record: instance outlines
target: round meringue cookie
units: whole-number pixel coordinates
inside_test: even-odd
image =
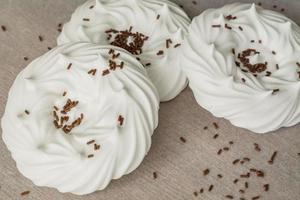
[[[257,133],[265,133],[281,128],[295,125],[300,122],[300,38],[300,28],[291,20],[279,13],[264,9],[254,4],[243,4],[238,3],[227,5],[218,9],[209,9],[194,19],[189,29],[189,33],[183,47],[183,57],[182,62],[190,83],[191,88],[198,103],[217,117],[224,117],[236,126],[251,130]]]
[[[18,75],[10,91],[4,115],[2,119],[3,139],[17,164],[19,171],[37,185],[57,188],[61,192],[68,192],[81,195],[104,189],[112,179],[116,179],[131,172],[139,166],[150,148],[151,142],[151,136],[158,123],[159,98],[156,89],[147,76],[146,70],[135,58],[120,48],[100,46],[95,44],[81,43],[76,43],[57,47],[31,63]]]
[[[167,101],[172,99],[178,95],[187,85],[187,79],[179,64],[179,56],[181,52],[181,45],[190,23],[190,20],[183,10],[175,4],[166,0],[89,0],[78,8],[72,16],[70,21],[64,25],[62,32],[58,38],[58,44],[63,44],[76,41],[82,41],[106,45],[110,44],[125,49],[134,55],[145,67],[152,81],[158,90],[161,101]]]

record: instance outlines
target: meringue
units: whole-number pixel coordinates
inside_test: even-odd
[[[63,30],[57,40],[58,44],[63,44],[76,41],[83,41],[105,45],[112,44],[124,48],[133,54],[145,67],[152,81],[158,90],[161,101],[167,101],[172,99],[178,95],[187,85],[187,79],[179,65],[179,57],[181,50],[181,44],[187,32],[190,20],[183,10],[175,4],[166,0],[90,0],[85,3],[76,10],[72,16],[70,21],[63,26]],[[141,37],[136,35],[141,33]],[[138,51],[135,50],[138,46]]]
[[[198,103],[217,117],[223,117],[229,120],[233,125],[247,129],[257,133],[264,133],[276,130],[282,127],[289,127],[300,123],[300,28],[290,19],[279,13],[264,9],[254,4],[246,4],[237,3],[226,5],[222,8],[206,10],[192,21],[187,38],[183,47],[183,55],[182,64],[190,82],[190,86]]]
[[[57,188],[61,192],[69,192],[80,195],[91,193],[95,191],[104,189],[112,179],[116,179],[131,172],[138,167],[149,150],[151,143],[151,136],[158,123],[159,98],[156,89],[148,77],[145,69],[135,58],[120,48],[84,43],[76,43],[57,47],[31,63],[19,74],[10,90],[5,112],[2,119],[3,139],[16,162],[20,172],[39,186],[45,186]]]

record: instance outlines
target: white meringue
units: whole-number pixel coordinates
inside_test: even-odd
[[[175,4],[166,0],[90,0],[85,3],[74,12],[70,21],[64,25],[62,32],[58,38],[58,44],[63,44],[76,41],[84,41],[106,45],[111,43],[115,35],[112,35],[110,40],[107,39],[108,35],[106,31],[110,29],[121,31],[129,30],[132,25],[132,32],[139,32],[149,37],[142,48],[143,52],[139,55],[135,55],[146,68],[151,79],[158,90],[161,101],[167,101],[172,99],[178,95],[187,85],[187,79],[179,65],[179,58],[181,46],[175,44],[181,44],[187,31],[190,21],[187,15]],[[169,48],[166,47],[166,39],[171,39],[172,43],[169,44]],[[164,54],[157,55],[161,49]]]
[[[150,148],[151,142],[151,136],[158,123],[159,98],[156,90],[147,75],[146,71],[140,63],[133,57],[120,48],[102,46],[84,43],[76,43],[58,47],[32,62],[17,77],[10,91],[4,115],[2,121],[3,139],[16,162],[20,172],[39,186],[47,186],[56,188],[62,192],[69,192],[80,195],[86,194],[105,188],[112,179],[116,179],[131,172],[138,167]],[[79,118],[81,122],[77,123],[71,131],[66,133],[60,128],[56,128],[53,122],[55,120],[54,111],[59,118],[64,115],[60,110],[65,110],[70,119],[63,124],[70,124]],[[121,54],[114,59],[117,64],[123,62],[123,68],[118,67],[114,70],[110,70],[108,75],[101,75],[107,68],[109,60],[113,54],[108,55],[110,48],[114,48],[114,55]],[[69,98],[72,101],[79,101],[74,105],[63,108]]]
[[[235,3],[216,9],[208,9],[194,19],[189,29],[189,34],[184,44],[182,64],[190,82],[190,86],[198,103],[217,117],[223,117],[229,120],[236,126],[245,128],[258,133],[266,133],[284,127],[292,126],[300,122],[300,28],[291,20],[279,13],[261,8],[255,5]],[[250,67],[257,63],[267,65],[267,69],[260,73],[250,73],[246,65]],[[240,59],[243,51],[249,49],[256,49],[250,55]],[[244,60],[244,66],[240,60]]]

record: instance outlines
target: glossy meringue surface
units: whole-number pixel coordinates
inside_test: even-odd
[[[18,75],[10,91],[4,115],[2,119],[3,139],[17,164],[19,171],[37,185],[57,188],[60,192],[69,192],[80,195],[91,193],[95,191],[104,189],[112,179],[116,179],[131,172],[139,166],[151,146],[151,136],[158,123],[159,98],[156,90],[148,77],[144,67],[133,57],[122,49],[110,46],[103,46],[85,43],[76,43],[57,47],[31,63]],[[116,63],[116,68],[109,68],[110,63]]]
[[[189,33],[183,47],[183,55],[182,64],[190,82],[190,86],[198,103],[217,117],[223,117],[229,120],[236,126],[248,129],[257,133],[264,133],[276,130],[282,127],[292,126],[300,122],[300,28],[290,19],[279,13],[264,9],[254,4],[246,4],[236,3],[227,5],[221,8],[207,10],[194,19],[189,29]]]
[[[158,90],[161,101],[167,101],[172,99],[178,95],[187,85],[187,79],[185,75],[182,71],[179,65],[179,59],[181,52],[181,44],[187,31],[190,21],[188,17],[180,7],[170,1],[164,0],[91,0],[78,7],[73,14],[70,21],[64,25],[62,32],[58,38],[58,44],[63,44],[76,41],[85,41],[105,45],[110,44],[116,35],[107,33],[108,30],[112,29],[120,31],[130,30],[134,33],[138,32],[149,38],[145,41],[142,48],[142,52],[135,56],[145,67],[152,81]],[[130,38],[127,43],[131,43]]]

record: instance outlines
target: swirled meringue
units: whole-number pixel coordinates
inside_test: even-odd
[[[156,90],[142,65],[133,57],[121,49],[114,47],[107,47],[85,43],[76,43],[58,47],[32,62],[18,75],[10,91],[4,115],[2,121],[3,139],[16,162],[20,172],[39,186],[45,186],[57,188],[60,192],[69,192],[80,195],[104,189],[112,179],[116,179],[131,172],[138,167],[150,148],[151,142],[151,136],[158,123],[159,98]],[[108,62],[117,64],[115,68],[108,69]]]
[[[216,9],[207,10],[193,20],[183,48],[183,59],[184,69],[190,82],[190,86],[198,103],[217,117],[224,117],[236,126],[245,128],[258,133],[266,133],[284,127],[290,127],[300,122],[300,115],[300,28],[291,20],[279,13],[264,9],[254,4],[247,4],[235,3]]]
[[[104,45],[111,44],[117,34],[108,33],[107,31],[111,29],[119,31],[129,30],[133,33],[139,32],[149,38],[143,43],[142,52],[135,55],[145,67],[152,81],[158,90],[161,101],[167,101],[172,99],[178,95],[187,85],[187,79],[179,65],[180,45],[183,40],[189,26],[190,20],[184,12],[175,4],[166,0],[90,0],[85,3],[74,12],[70,21],[64,25],[62,32],[58,38],[58,44],[63,44],[76,41],[85,41]],[[129,37],[127,43],[133,42]]]

